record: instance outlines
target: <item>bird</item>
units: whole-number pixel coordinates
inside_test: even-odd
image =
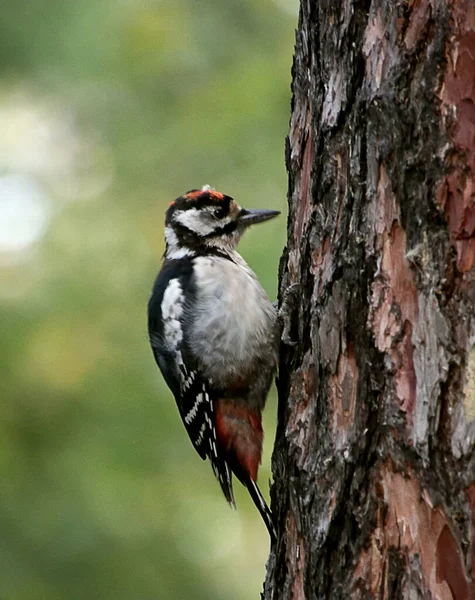
[[[148,304],[148,329],[151,348],[156,362],[175,399],[183,423],[194,447],[202,459],[208,458],[228,503],[234,508],[233,475],[247,488],[268,530],[272,542],[276,540],[276,530],[273,516],[257,484],[258,469],[261,462],[263,437],[262,413],[277,366],[279,334],[277,312],[254,273],[235,248],[249,226],[270,220],[280,214],[278,210],[241,208],[233,198],[207,185],[187,192],[170,203],[165,215],[165,249],[162,266],[155,280]]]

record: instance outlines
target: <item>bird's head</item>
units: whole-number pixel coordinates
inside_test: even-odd
[[[281,211],[261,209],[244,209],[237,204],[233,198],[216,191],[208,186],[204,186],[201,190],[191,190],[171,203],[166,213],[165,227],[165,233],[167,245],[166,252],[166,258],[179,258],[210,247],[220,248],[224,250],[235,248],[244,232],[251,225],[266,221],[280,214]]]

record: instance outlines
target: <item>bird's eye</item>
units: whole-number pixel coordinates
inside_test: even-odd
[[[217,219],[222,219],[225,215],[225,211],[223,207],[217,207],[219,208],[215,208],[212,212],[213,217]]]

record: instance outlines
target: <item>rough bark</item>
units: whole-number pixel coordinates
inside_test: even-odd
[[[472,0],[350,1],[302,0],[294,59],[292,116],[286,155],[289,178],[288,243],[280,266],[280,301],[287,315],[286,333],[296,345],[281,344],[278,428],[273,463],[275,482],[270,495],[279,530],[278,544],[271,552],[263,597],[267,600],[403,598],[408,599],[469,600],[475,598],[475,232],[475,7]]]

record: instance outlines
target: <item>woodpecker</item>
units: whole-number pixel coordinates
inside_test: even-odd
[[[185,193],[170,204],[165,216],[165,235],[166,245],[163,264],[156,279],[148,305],[148,324],[150,344],[156,361],[166,382],[174,396],[183,422],[193,445],[202,459],[208,458],[228,503],[235,507],[232,480],[232,473],[247,488],[266,525],[272,540],[276,537],[272,515],[257,485],[257,477],[262,453],[263,431],[261,417],[276,368],[278,336],[277,313],[255,275],[235,248],[248,226],[266,221],[280,214],[277,210],[253,210],[241,208],[231,197],[205,186]]]

